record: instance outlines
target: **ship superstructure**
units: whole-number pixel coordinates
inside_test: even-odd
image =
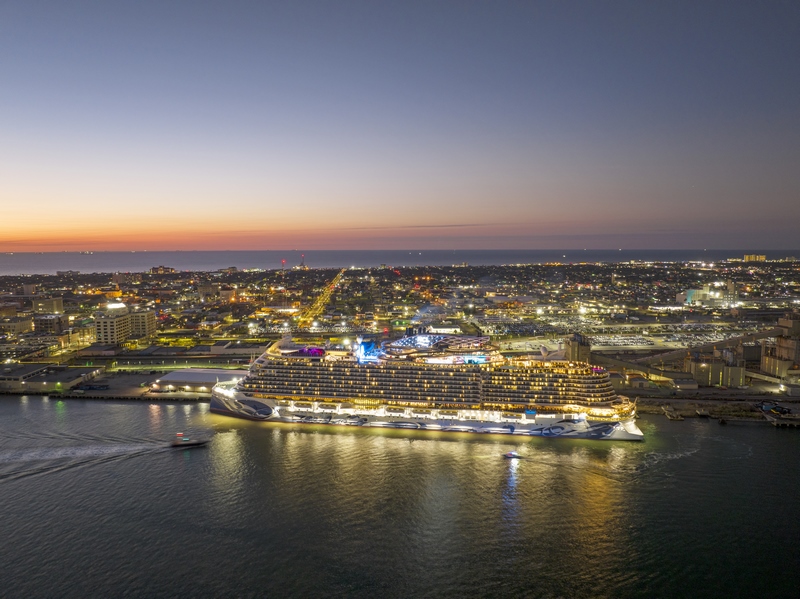
[[[380,345],[359,341],[351,352],[327,352],[323,349],[297,346],[286,340],[273,345],[251,365],[249,375],[234,385],[217,385],[212,392],[212,411],[251,419],[450,431],[636,440],[643,437],[634,421],[635,405],[614,392],[607,372],[584,363],[561,361],[547,361],[525,358],[507,359],[488,343],[488,338],[438,335],[413,335]]]

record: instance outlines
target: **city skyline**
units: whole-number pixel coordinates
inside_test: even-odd
[[[395,7],[367,3],[263,5],[259,2],[140,4],[11,3],[0,9],[0,51],[10,59],[0,65],[5,93],[0,95],[0,192],[4,216],[0,234],[0,251],[231,249],[500,249],[733,248],[794,249],[795,222],[800,215],[800,115],[797,110],[800,9],[786,2],[646,5],[629,2],[574,4],[404,3]]]

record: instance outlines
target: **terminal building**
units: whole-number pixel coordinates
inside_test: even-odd
[[[157,392],[169,392],[178,391],[189,392],[210,393],[213,386],[219,383],[235,382],[244,378],[250,372],[246,370],[191,368],[173,371],[161,377],[151,384],[151,391]]]
[[[0,368],[0,392],[13,393],[27,392],[40,394],[45,393],[49,394],[66,392],[76,386],[97,376],[103,371],[99,368],[71,367],[61,366],[54,364],[9,364]]]

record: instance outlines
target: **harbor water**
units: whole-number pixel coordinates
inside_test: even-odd
[[[656,415],[639,419],[646,442],[526,439],[499,436],[258,423],[209,414],[207,404],[115,402],[0,396],[0,518],[3,597],[632,597],[797,597],[800,580],[800,519],[800,433],[761,425],[732,423],[725,427],[701,418],[674,423]],[[195,437],[214,433],[210,444],[198,449],[171,449],[166,446],[178,430]],[[503,459],[507,451],[518,451],[522,459]]]

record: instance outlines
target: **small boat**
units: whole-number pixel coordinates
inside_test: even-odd
[[[205,446],[211,439],[192,439],[187,435],[182,434],[184,433],[177,433],[175,438],[170,444],[171,447],[176,448]]]
[[[520,454],[514,451],[511,451],[504,454],[503,455],[504,458],[509,459],[518,459],[522,457]]]

